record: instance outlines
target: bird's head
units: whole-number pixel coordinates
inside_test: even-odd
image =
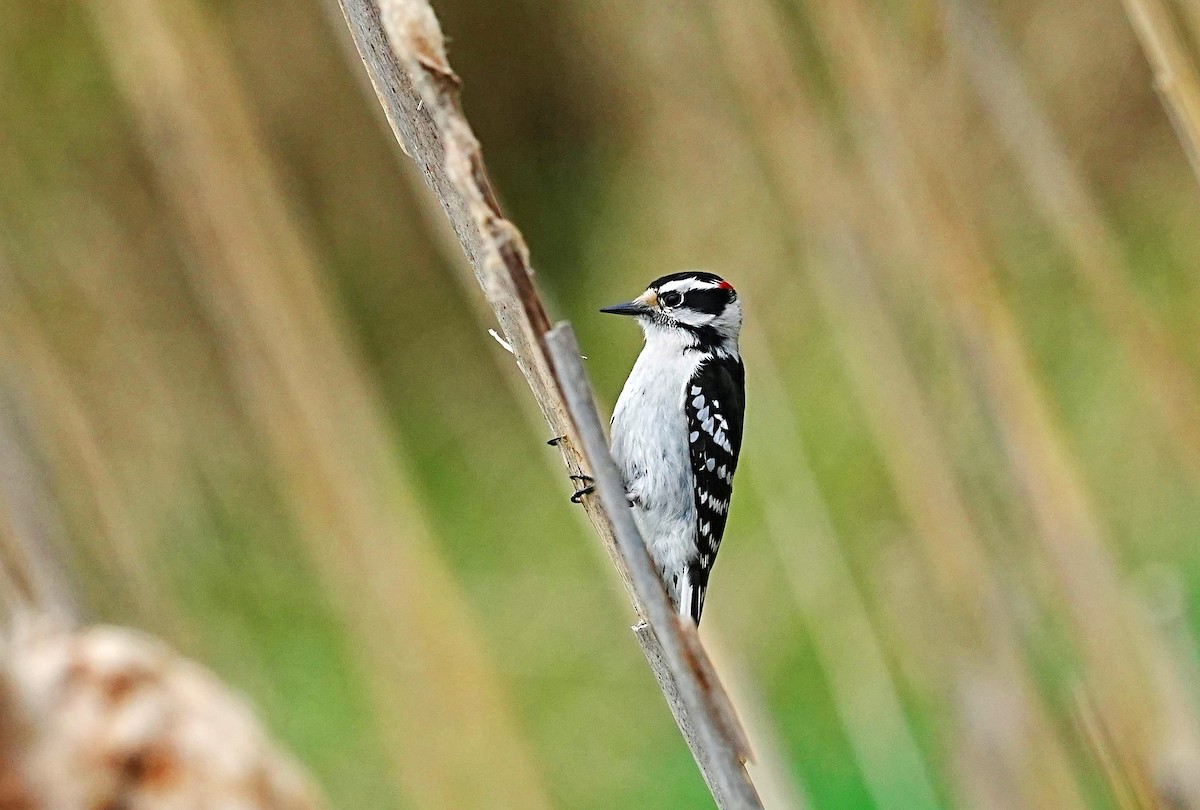
[[[738,353],[737,341],[742,321],[742,311],[738,296],[732,285],[715,274],[698,271],[683,271],[658,278],[638,297],[628,302],[603,308],[601,312],[635,317],[645,333],[648,342],[663,340],[679,341],[682,345],[720,350],[734,354]]]

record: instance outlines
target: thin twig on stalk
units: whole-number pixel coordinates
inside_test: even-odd
[[[693,626],[677,619],[632,520],[620,479],[610,455],[572,331],[564,324],[553,329],[533,283],[527,250],[518,229],[500,211],[476,139],[459,106],[460,81],[447,61],[440,27],[426,0],[338,0],[345,18],[392,129],[404,152],[415,161],[447,215],[553,434],[566,437],[558,443],[570,472],[590,474],[596,481],[596,496],[583,499],[587,513],[622,578],[641,623],[634,629],[674,716],[719,808],[754,808],[762,805],[744,766],[750,755],[742,729]]]

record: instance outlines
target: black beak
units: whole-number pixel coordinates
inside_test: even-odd
[[[605,313],[632,316],[647,315],[653,312],[651,308],[638,301],[632,301],[624,303],[618,304],[603,308],[598,311]]]

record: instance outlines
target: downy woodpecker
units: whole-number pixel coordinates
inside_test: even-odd
[[[611,434],[613,456],[623,474],[636,522],[678,612],[699,623],[711,571],[724,533],[742,437],[744,410],[744,370],[737,343],[743,315],[737,293],[730,284],[712,273],[687,271],[658,278],[636,299],[600,311],[635,317],[645,334],[645,346],[637,360],[615,406]]]

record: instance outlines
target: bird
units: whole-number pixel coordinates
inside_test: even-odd
[[[611,423],[611,451],[624,480],[635,521],[677,612],[699,625],[711,573],[724,534],[742,440],[745,403],[745,374],[738,343],[743,314],[739,296],[731,284],[713,273],[691,270],[658,277],[634,300],[603,308],[600,312],[634,317],[644,333],[645,343],[618,398]]]

